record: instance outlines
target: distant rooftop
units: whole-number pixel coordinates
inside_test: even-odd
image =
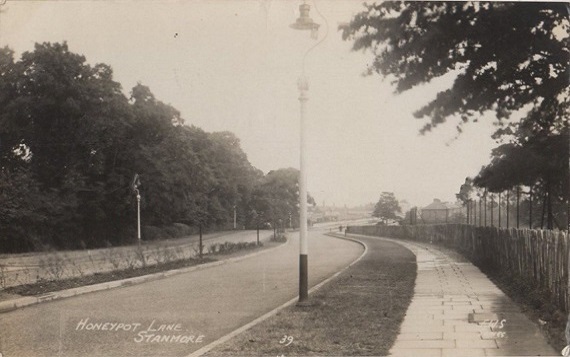
[[[442,202],[440,199],[434,198],[433,202],[422,209],[423,210],[439,210],[452,209],[461,208],[456,203]]]

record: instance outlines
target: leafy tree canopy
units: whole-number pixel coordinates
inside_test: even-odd
[[[343,38],[354,41],[353,50],[371,50],[375,58],[367,70],[369,74],[377,73],[393,80],[397,92],[402,92],[446,74],[457,73],[455,80],[449,89],[439,92],[434,99],[414,113],[417,118],[431,118],[420,132],[424,133],[453,117],[460,121],[456,129],[460,132],[464,123],[477,121],[485,112],[494,111],[498,128],[493,136],[501,145],[493,151],[491,163],[483,168],[473,181],[474,185],[495,192],[521,185],[533,187],[547,200],[549,222],[553,216],[552,206],[555,199],[568,200],[568,119],[570,115],[570,65],[569,33],[570,25],[567,3],[545,2],[388,2],[366,5],[366,9],[354,17],[348,26],[343,26]],[[525,110],[521,122],[515,122],[508,120],[516,111]],[[468,197],[468,186],[457,197],[465,201]]]
[[[473,192],[473,184],[472,179],[468,177],[468,178],[465,179],[465,183],[461,185],[460,190],[456,195],[457,200],[466,203],[470,201],[472,192]]]
[[[397,219],[398,217],[397,213],[401,213],[401,208],[398,201],[395,196],[393,192],[382,192],[381,196],[376,204],[372,216],[380,218],[384,220],[393,219]]]
[[[236,136],[230,132],[208,133],[193,126],[187,126],[178,109],[157,99],[148,87],[139,83],[131,90],[129,99],[123,94],[120,84],[114,81],[111,68],[104,64],[89,65],[83,56],[71,52],[66,44],[36,44],[33,51],[23,53],[19,60],[15,60],[13,51],[7,48],[0,49],[0,218],[0,250],[23,251],[48,247],[65,248],[92,247],[129,242],[135,238],[137,201],[130,184],[137,173],[140,180],[142,226],[167,226],[179,223],[216,229],[227,227],[233,220],[234,206],[239,213],[238,223],[246,225],[249,213],[262,201],[264,210],[274,219],[287,219],[289,213],[295,214],[298,200],[297,186],[298,172],[292,169],[274,171],[265,176],[249,162]]]
[[[568,85],[570,52],[568,48],[569,25],[567,4],[551,2],[389,2],[378,4],[366,5],[366,10],[356,15],[348,26],[343,27],[343,38],[354,40],[353,50],[371,50],[375,57],[368,71],[393,78],[398,92],[402,92],[450,72],[460,71],[452,87],[437,94],[435,99],[415,112],[417,118],[429,117],[432,121],[423,128],[423,133],[444,122],[452,116],[459,116],[463,122],[476,121],[479,115],[488,110],[494,110],[499,122],[530,103],[532,108],[526,118],[551,132],[559,128],[567,114],[569,95]],[[540,121],[532,121],[536,115],[542,116]]]

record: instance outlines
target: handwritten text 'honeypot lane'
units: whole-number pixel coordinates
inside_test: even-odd
[[[98,331],[121,332],[130,332],[135,333],[134,342],[139,343],[181,343],[185,344],[194,343],[202,343],[204,339],[205,335],[188,335],[183,332],[182,324],[178,323],[170,324],[161,324],[154,320],[147,326],[137,322],[132,322],[128,323],[122,322],[93,322],[88,318],[80,320],[76,326],[75,331]]]

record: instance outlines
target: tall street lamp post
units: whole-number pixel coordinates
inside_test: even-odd
[[[306,131],[305,126],[306,108],[306,104],[308,100],[308,82],[304,74],[304,62],[306,57],[309,52],[324,40],[324,38],[320,42],[310,48],[305,54],[303,58],[303,71],[301,76],[298,81],[299,98],[300,106],[300,176],[299,181],[300,203],[300,241],[299,278],[299,303],[305,303],[308,299],[308,272],[307,209],[307,178],[306,155]],[[317,31],[320,25],[314,22],[309,16],[310,5],[302,3],[299,7],[300,14],[298,19],[290,27],[297,30],[309,30],[314,38],[316,38]]]

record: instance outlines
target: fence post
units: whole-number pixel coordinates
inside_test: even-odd
[[[532,186],[531,184],[529,191],[529,228],[532,229]]]
[[[477,226],[477,200],[474,200],[472,205],[474,209],[473,212],[473,225],[476,226]]]
[[[479,226],[482,226],[482,201],[480,197],[479,200]]]
[[[510,190],[507,190],[507,194],[506,201],[507,199],[506,209],[507,207],[506,213],[507,217],[506,222],[506,227],[508,230],[509,226],[509,205],[510,201],[509,200],[510,194]]]
[[[491,227],[495,226],[494,225],[494,198],[492,194],[491,195]]]
[[[519,208],[520,194],[520,186],[517,186],[516,199],[516,217],[517,219],[516,228],[519,228],[519,222],[520,212]]]
[[[498,225],[500,229],[501,227],[501,192],[499,192],[498,195]]]
[[[484,199],[484,225],[486,228],[487,224],[487,193],[486,190],[483,197]]]

